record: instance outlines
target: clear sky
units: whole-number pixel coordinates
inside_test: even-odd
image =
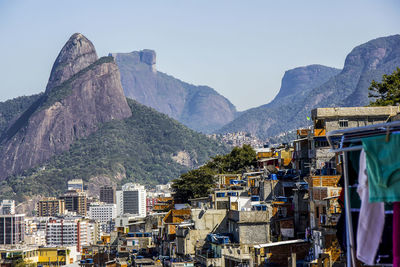
[[[2,53],[0,63],[0,101],[23,95],[28,95],[44,91],[52,65],[60,49],[73,33],[81,32],[93,42],[100,57],[112,52],[128,52],[147,48],[157,50],[157,69],[189,83],[210,86],[226,97],[240,110],[266,104],[277,94],[283,74],[287,69],[312,64],[321,64],[342,69],[345,57],[355,46],[375,38],[400,33],[400,0],[353,0],[322,1],[318,0],[291,1],[285,0],[244,0],[240,1],[206,0],[87,1],[78,0],[58,1],[0,0],[0,49]]]

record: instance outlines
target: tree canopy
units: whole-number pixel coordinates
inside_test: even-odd
[[[374,80],[371,82],[371,86],[369,88],[369,97],[373,99],[370,103],[370,106],[386,106],[391,105],[395,106],[400,104],[400,68],[397,68],[392,74],[388,75],[383,75],[382,82],[377,82]]]
[[[180,178],[173,180],[172,187],[175,193],[175,199],[184,202],[191,198],[203,197],[207,196],[215,186],[215,175],[225,173],[240,173],[248,169],[256,166],[256,151],[249,145],[243,145],[243,147],[235,147],[229,154],[216,156],[204,165],[197,169],[193,170],[181,175]]]

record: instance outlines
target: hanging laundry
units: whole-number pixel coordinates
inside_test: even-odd
[[[370,202],[393,202],[400,201],[400,155],[399,151],[400,145],[400,134],[392,134],[389,140],[387,140],[385,135],[363,138],[362,140],[363,148],[366,154],[367,170],[369,182],[369,198]]]
[[[358,222],[357,233],[357,258],[361,261],[368,265],[373,265],[379,246],[384,228],[385,214],[384,203],[369,203],[368,179],[366,165],[366,159],[364,150],[362,150],[360,155],[359,164],[358,186],[357,191],[361,200],[361,205]],[[371,229],[375,229],[372,232]]]

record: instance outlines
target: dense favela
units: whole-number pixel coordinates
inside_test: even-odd
[[[0,266],[81,266],[88,267],[167,266],[183,267],[334,266],[400,266],[400,36],[395,29],[400,23],[400,5],[395,1],[383,3],[314,3],[220,2],[152,2],[146,3],[79,3],[75,1],[62,3],[56,8],[53,3],[4,2],[0,4],[0,15],[6,26],[0,28],[4,41],[0,46],[4,54],[0,65],[2,74],[0,108]],[[318,65],[326,61],[337,67]],[[207,81],[217,89],[204,85]]]

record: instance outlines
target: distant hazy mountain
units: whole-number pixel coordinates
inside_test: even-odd
[[[294,69],[286,72],[282,80],[281,88],[277,96],[271,103],[245,111],[234,120],[217,131],[221,133],[229,132],[246,131],[263,138],[274,136],[309,124],[305,117],[310,116],[311,109],[319,107],[348,106],[360,106],[368,104],[368,88],[372,79],[381,80],[382,75],[392,73],[400,64],[400,34],[373,40],[354,48],[346,58],[343,70],[314,65]]]
[[[177,120],[195,130],[208,133],[220,128],[234,119],[236,113],[236,109],[232,103],[213,89],[206,86],[197,86],[184,82],[166,74],[156,70],[156,55],[154,51],[150,50],[143,50],[138,52],[126,53],[115,53],[109,54],[114,57],[120,69],[122,85],[126,96],[155,109]]]

